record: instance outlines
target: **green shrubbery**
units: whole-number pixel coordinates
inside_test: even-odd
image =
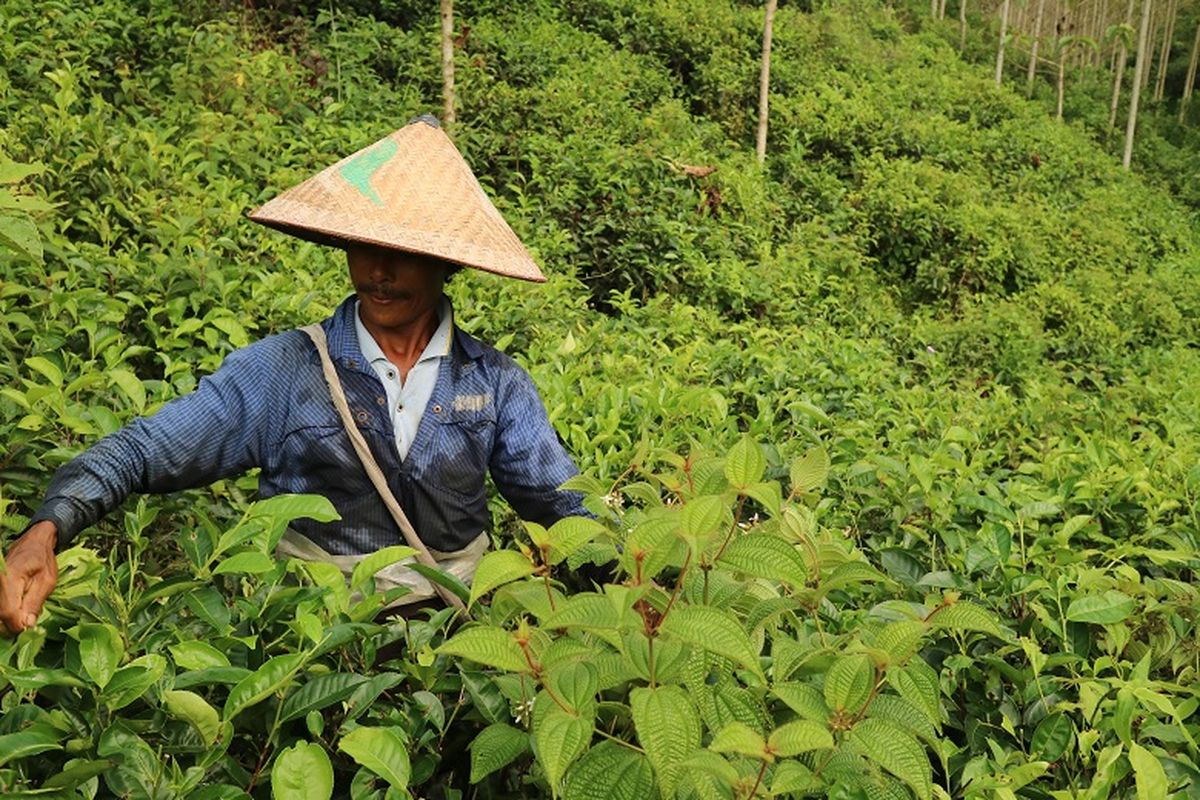
[[[618,773],[647,797],[685,771],[698,798],[812,791],[840,796],[1099,797],[1195,787],[1196,509],[1200,504],[1198,232],[1172,194],[1126,173],[1084,134],[963,65],[936,33],[911,34],[887,12],[854,2],[815,12],[785,3],[777,23],[769,160],[759,168],[750,152],[761,13],[756,4],[583,1],[461,4],[459,145],[551,277],[537,288],[469,274],[451,283],[459,322],[528,364],[605,523],[568,547],[494,505],[498,541],[508,543],[475,622],[446,645],[446,618],[385,627],[322,576],[265,561],[272,527],[243,519],[254,476],[143,504],[97,527],[86,549],[64,556],[65,587],[40,630],[0,645],[0,723],[2,791],[34,791],[75,758],[76,796],[265,796],[271,774],[335,775],[341,795],[382,796],[387,775],[421,795],[479,778],[481,796],[574,796]],[[324,316],[350,290],[338,254],[281,237],[243,219],[253,205],[438,103],[436,16],[422,3],[346,4],[273,2],[260,9],[109,0],[94,7],[0,2],[0,154],[43,171],[2,187],[0,226],[31,211],[40,224],[45,264],[0,246],[0,497],[6,533],[19,532],[54,468],[104,433],[194,387],[235,346]],[[724,559],[725,533],[799,556],[791,581],[754,560]],[[502,657],[525,631],[538,667],[485,657],[469,637],[491,637]],[[649,703],[678,719],[689,747],[673,751],[647,721]],[[683,609],[730,633],[720,651],[670,616]],[[613,565],[609,587],[584,586],[568,567],[585,558]],[[978,608],[988,634],[936,622],[953,607]],[[565,624],[541,604],[613,612]],[[204,548],[239,530],[251,537],[219,559]],[[934,676],[937,693],[914,692],[896,670]],[[662,561],[656,582],[636,571],[638,547]],[[663,660],[653,670],[639,658],[661,631]],[[365,762],[400,738],[404,760]],[[791,735],[803,729],[814,747],[799,756]],[[1191,163],[1173,143],[1158,163]],[[398,657],[377,653],[391,639],[404,644]],[[472,760],[465,744],[488,729]]]

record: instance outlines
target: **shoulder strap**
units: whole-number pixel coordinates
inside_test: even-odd
[[[315,345],[321,360],[323,373],[329,388],[331,397],[358,456],[368,476],[403,535],[408,545],[417,551],[416,557],[424,566],[439,570],[438,564],[419,537],[387,484],[385,477],[353,419],[339,379],[327,349],[327,342],[323,328],[318,323],[301,328]],[[436,590],[449,605],[465,611],[465,605],[459,597],[442,585],[432,581]]]

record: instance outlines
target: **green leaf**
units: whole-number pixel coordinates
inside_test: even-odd
[[[224,706],[223,719],[228,721],[233,719],[244,710],[260,702],[286,686],[303,664],[307,656],[304,652],[271,658],[255,671],[241,680],[231,689]]]
[[[937,747],[937,729],[924,711],[911,702],[901,697],[889,694],[877,694],[869,706],[868,716],[887,720],[896,724]]]
[[[1100,595],[1095,595],[1073,598],[1065,615],[1068,621],[1098,624],[1114,624],[1124,621],[1132,612],[1135,606],[1134,599],[1119,591],[1109,590]]]
[[[405,559],[413,557],[417,551],[413,548],[406,546],[395,545],[382,548],[366,556],[356,564],[351,575],[350,584],[351,591],[357,591],[362,588],[368,579],[373,578],[381,570]]]
[[[62,749],[58,742],[63,734],[47,726],[41,725],[36,725],[23,731],[4,735],[0,735],[0,768],[11,761],[16,761],[48,751]]]
[[[477,626],[462,629],[450,639],[436,649],[439,654],[453,655],[510,672],[528,672],[530,667],[522,649],[511,633],[503,629],[489,626]]]
[[[105,705],[111,710],[117,710],[139,699],[162,677],[167,665],[167,658],[156,654],[148,654],[139,657],[115,672],[103,691],[102,697]]]
[[[777,684],[771,691],[792,710],[802,718],[820,723],[826,722],[829,715],[829,708],[821,691],[811,684],[795,682]]]
[[[303,717],[313,710],[319,710],[347,699],[361,685],[367,680],[363,675],[336,672],[316,676],[288,695],[280,710],[280,723]]]
[[[914,620],[899,620],[885,625],[877,635],[873,646],[888,653],[890,663],[903,663],[916,653],[929,627],[923,622]]]
[[[15,184],[30,176],[40,174],[45,170],[45,166],[39,162],[26,164],[5,160],[0,162],[0,184]]]
[[[940,688],[937,675],[922,659],[914,659],[912,663],[902,668],[896,667],[890,668],[887,673],[889,683],[899,695],[921,710],[934,725],[941,725],[943,713]]]
[[[761,734],[742,722],[733,721],[718,731],[709,745],[709,749],[717,753],[729,753],[741,755],[761,760],[767,758],[766,749],[766,744]]]
[[[58,789],[72,790],[94,777],[105,774],[113,768],[113,761],[106,759],[77,761],[68,767],[47,779],[41,786],[41,790]]]
[[[718,562],[721,566],[759,578],[782,581],[797,589],[803,589],[807,580],[807,569],[803,558],[793,545],[777,537],[766,534],[750,534],[737,537],[727,547]]]
[[[669,685],[652,688],[637,687],[630,693],[630,704],[637,737],[652,765],[664,797],[674,797],[681,762],[701,745],[701,723],[696,710],[688,696],[680,686]]]
[[[472,582],[469,605],[473,605],[478,599],[502,585],[532,575],[536,567],[525,554],[512,550],[497,550],[484,555],[477,566]]]
[[[828,455],[822,448],[812,448],[802,458],[793,463],[790,469],[790,479],[793,494],[799,494],[811,492],[823,486],[827,479],[830,466],[830,460]]]
[[[672,509],[667,512],[650,517],[638,523],[633,529],[626,540],[625,550],[629,564],[628,569],[630,573],[635,573],[634,559],[640,555],[642,560],[640,573],[644,581],[654,577],[670,564],[672,553],[681,542],[678,536],[680,528],[680,515],[677,509]]]
[[[929,800],[932,795],[932,769],[925,751],[913,736],[895,724],[881,719],[868,718],[861,721],[850,730],[848,737],[849,744],[863,755],[909,785],[920,800]]]
[[[731,449],[726,457],[724,465],[724,473],[731,486],[742,492],[751,485],[760,481],[765,471],[766,465],[766,460],[760,445],[749,437],[743,437]]]
[[[218,712],[200,696],[189,691],[169,690],[162,693],[163,703],[172,716],[187,722],[197,730],[206,746],[214,743],[220,736],[221,721]]]
[[[865,704],[875,683],[876,673],[874,664],[869,656],[860,654],[844,656],[835,661],[825,675],[824,688],[824,695],[826,702],[831,709],[856,712]]]
[[[1165,771],[1159,758],[1137,743],[1130,743],[1128,756],[1134,772],[1136,787],[1137,800],[1166,800],[1169,784]]]
[[[120,634],[115,627],[107,624],[83,623],[78,626],[78,634],[80,662],[88,676],[102,689],[107,685],[115,673],[124,655],[124,644]]]
[[[50,360],[40,356],[33,356],[25,360],[25,365],[30,369],[36,371],[48,379],[51,384],[57,387],[61,387],[63,383],[64,377],[60,368]]]
[[[139,378],[127,369],[113,369],[108,371],[107,376],[131,401],[135,410],[139,413],[144,412],[146,400],[145,387]]]
[[[577,713],[587,713],[594,707],[599,686],[599,676],[596,667],[590,663],[578,661],[571,663],[565,663],[548,670],[544,679],[557,698]]]
[[[694,498],[684,505],[680,517],[680,528],[685,535],[693,537],[704,537],[729,527],[732,523],[732,515],[725,500],[719,496],[706,495]]]
[[[38,230],[33,220],[23,214],[16,216],[4,214],[0,216],[0,249],[7,248],[38,263],[42,262],[44,256],[43,248]]]
[[[704,606],[687,606],[671,610],[661,625],[661,631],[680,641],[725,657],[740,664],[761,677],[762,673],[758,660],[757,651],[737,620],[726,611]]]
[[[574,765],[568,773],[564,790],[564,800],[645,800],[656,796],[652,767],[646,756],[610,741],[604,741],[586,752]]]
[[[585,630],[615,630],[621,626],[621,617],[608,596],[595,593],[581,593],[572,597],[565,603],[560,605],[559,609],[544,620],[542,624],[546,629],[569,628]]]
[[[572,714],[559,707],[544,690],[538,696],[535,702],[532,731],[532,739],[535,755],[545,772],[552,791],[556,795],[568,768],[587,748],[591,741],[593,732],[593,715]]]
[[[342,737],[338,744],[338,749],[350,756],[357,763],[387,781],[389,785],[397,789],[406,789],[411,775],[410,760],[402,735],[394,728],[359,727]]]
[[[774,754],[781,757],[789,757],[813,750],[828,749],[834,746],[832,734],[824,725],[808,720],[797,720],[783,725],[770,734],[767,744]]]
[[[1002,639],[1006,636],[1000,628],[997,616],[979,606],[962,600],[935,610],[926,621],[936,628],[957,631],[979,631]]]
[[[798,761],[791,760],[780,763],[775,769],[770,786],[771,795],[796,796],[813,791],[821,786],[819,779],[815,778],[809,768]]]
[[[334,785],[333,767],[323,746],[299,740],[295,745],[280,752],[271,770],[271,791],[273,800],[329,800],[332,796]]]
[[[224,558],[212,571],[212,575],[231,574],[237,574],[258,575],[268,572],[276,566],[276,561],[270,556],[265,553],[257,551],[246,551]]]
[[[840,564],[831,571],[829,575],[821,580],[820,587],[825,592],[870,582],[886,582],[890,579],[865,561],[853,560]]]
[[[1058,761],[1071,747],[1074,741],[1075,733],[1074,725],[1067,714],[1058,712],[1046,716],[1038,725],[1032,737],[1030,748],[1032,756],[1052,762]]]
[[[549,562],[552,566],[561,563],[583,546],[601,535],[607,533],[607,529],[598,521],[586,517],[573,516],[560,519],[548,530],[547,534],[550,545]]]
[[[525,753],[529,751],[529,734],[500,721],[487,727],[477,735],[470,745],[471,766],[470,783],[476,783],[489,774],[506,766]]]

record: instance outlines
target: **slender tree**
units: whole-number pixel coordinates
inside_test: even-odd
[[[1194,41],[1192,48],[1179,111],[1179,123],[1183,124],[1186,117],[1187,108],[1190,102],[1194,89],[1197,76],[1197,71],[1200,67],[1200,21],[1198,21]]]
[[[1147,52],[1147,41],[1150,24],[1150,12],[1152,0],[1142,0],[1141,24],[1139,28],[1137,52],[1135,64],[1135,71],[1126,131],[1123,161],[1123,167],[1127,170],[1131,168],[1132,153],[1136,128],[1138,110],[1143,76],[1146,70]]]
[[[1109,37],[1116,40],[1118,44],[1118,50],[1114,72],[1113,88],[1110,106],[1109,130],[1114,129],[1120,98],[1120,94],[1128,58],[1128,49],[1135,31],[1129,21],[1132,16],[1133,0],[1129,0],[1125,23],[1111,28],[1108,34]]]
[[[1002,84],[1004,60],[1010,8],[1011,0],[1004,0],[1001,16],[1001,24],[997,54],[995,74],[995,82],[998,87]]]
[[[960,0],[959,11],[959,45],[960,53],[965,53],[967,30],[967,0]]]
[[[765,162],[768,124],[770,61],[773,32],[773,23],[777,5],[777,0],[767,0],[766,4],[762,46],[762,59],[760,77],[759,112],[756,147],[756,153],[759,163]]]
[[[456,121],[455,103],[454,46],[453,32],[454,28],[453,5],[453,0],[441,0],[440,5],[441,27],[441,43],[443,90],[443,122],[447,129],[451,129]]]
[[[1035,19],[1030,56],[1026,75],[1027,87],[1027,96],[1032,96],[1034,85],[1043,18],[1046,0],[1038,0],[1037,11]]]
[[[1170,59],[1171,48],[1173,43],[1175,24],[1178,13],[1178,0],[1167,0],[1166,19],[1158,65],[1158,70],[1154,94],[1154,100],[1159,101],[1164,98],[1167,70]]]

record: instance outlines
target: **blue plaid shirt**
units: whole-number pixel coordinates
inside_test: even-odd
[[[357,555],[404,541],[362,468],[332,404],[315,348],[304,332],[292,331],[268,337],[233,353],[190,394],[171,401],[152,417],[140,418],[100,442],[58,470],[33,521],[51,520],[57,525],[60,548],[134,492],[167,492],[197,487],[259,466],[259,493],[262,498],[282,493],[317,493],[331,499],[342,520],[326,524],[297,519],[294,528],[335,555]],[[425,544],[438,551],[459,550],[485,530],[489,524],[484,478],[488,471],[502,494],[522,517],[547,526],[565,516],[585,513],[577,493],[557,489],[578,471],[556,436],[530,375],[507,356],[454,327],[451,355],[442,359],[437,380],[408,457],[402,461],[397,452],[384,388],[360,349],[354,323],[355,299],[351,296],[323,324],[332,356],[354,417],[397,497]]]

